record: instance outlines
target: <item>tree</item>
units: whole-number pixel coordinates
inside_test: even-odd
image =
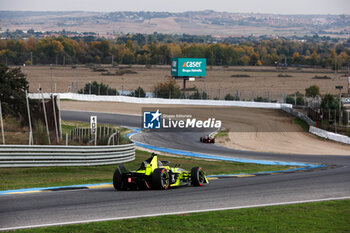
[[[84,88],[80,89],[78,92],[78,93],[83,94],[88,94],[103,95],[118,95],[117,89],[111,88],[103,83],[98,83],[95,81],[91,82],[93,83],[86,83]]]
[[[324,67],[332,67],[332,69],[340,69],[349,62],[349,51],[343,42],[327,42],[334,40],[323,38],[326,42],[314,42],[309,40],[310,38],[305,42],[297,42],[292,39],[276,39],[270,40],[266,39],[242,38],[226,38],[216,43],[212,43],[215,39],[210,36],[176,35],[155,34],[151,35],[136,34],[121,36],[116,41],[111,40],[96,38],[92,36],[74,37],[70,38],[62,36],[58,37],[47,37],[39,39],[31,37],[26,41],[17,36],[18,39],[14,39],[0,40],[0,59],[9,64],[22,64],[28,60],[31,52],[36,63],[49,64],[57,60],[61,62],[64,56],[66,63],[82,63],[84,64],[93,62],[110,64],[112,56],[116,63],[131,64],[135,63],[142,64],[169,64],[170,57],[195,57],[207,58],[207,65],[272,65],[283,61],[285,57],[289,63],[305,65],[320,65]]]
[[[317,65],[318,63],[318,56],[316,51],[313,51],[312,55],[311,56],[311,64],[313,65]]]
[[[304,102],[304,98],[302,96],[298,96],[296,100],[296,104],[300,106],[306,104]]]
[[[334,98],[334,96],[330,94],[326,94],[322,99],[321,104],[321,108],[326,109],[334,109],[339,110],[339,98]]]
[[[29,87],[24,75],[19,68],[10,69],[10,68],[0,63],[0,98],[2,106],[2,110],[4,115],[12,115],[16,117],[25,117],[27,109],[26,107],[25,90],[28,90]]]
[[[181,94],[181,91],[179,86],[177,85],[175,80],[172,79],[168,81],[163,83],[159,83],[155,86],[153,91],[155,96],[159,98],[180,98]]]
[[[295,63],[299,63],[300,59],[300,55],[299,52],[294,52],[292,58],[293,62]]]
[[[295,100],[294,97],[290,96],[287,96],[286,99],[286,103],[291,104],[295,105],[293,104],[295,104]]]
[[[136,97],[140,97],[142,98],[146,97],[146,94],[143,88],[139,87],[137,89],[132,92],[132,96]]]
[[[315,97],[315,96],[320,94],[320,90],[318,86],[317,85],[314,85],[310,86],[311,87],[305,89],[306,93],[306,96],[309,97]]]
[[[250,57],[250,59],[249,64],[252,65],[257,65],[259,60],[259,55],[257,53],[253,52]]]
[[[208,99],[208,97],[207,93],[203,91],[204,92],[201,92],[197,89],[194,90],[196,91],[187,97],[190,99]]]
[[[230,95],[232,94],[228,94],[223,98],[226,100],[230,101],[231,100],[235,100],[235,96]]]

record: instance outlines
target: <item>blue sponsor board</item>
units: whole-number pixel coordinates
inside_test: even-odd
[[[171,61],[171,75],[174,76],[182,77],[199,76],[206,76],[206,59],[204,58],[172,58]]]

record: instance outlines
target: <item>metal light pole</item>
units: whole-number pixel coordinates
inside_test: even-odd
[[[219,81],[219,88],[218,92],[219,100],[221,100],[221,78]]]
[[[341,111],[341,91],[343,88],[343,86],[336,86],[335,88],[339,90],[339,125],[341,125],[341,114],[342,116]]]
[[[0,101],[0,116],[1,124],[2,134],[2,138],[3,144],[5,144],[5,140],[4,129],[3,119],[2,115],[2,111],[1,100]]]
[[[122,95],[124,95],[124,77],[122,77]]]
[[[76,75],[76,82],[75,87],[76,91],[75,89],[76,93],[78,93],[78,77],[77,68],[75,69],[76,73],[75,71]]]

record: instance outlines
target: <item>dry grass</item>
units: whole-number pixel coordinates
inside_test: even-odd
[[[5,140],[6,144],[26,144],[28,143],[29,133],[28,127],[24,127],[22,126],[20,121],[17,119],[13,117],[5,117],[3,120],[4,124]],[[2,143],[2,134],[0,130],[0,143]]]
[[[278,70],[274,67],[213,67],[207,66],[207,77],[204,79],[198,79],[194,82],[187,82],[187,87],[190,88],[195,86],[199,89],[207,92],[211,98],[218,97],[219,87],[221,90],[221,99],[228,93],[235,94],[237,89],[241,95],[241,99],[251,99],[253,95],[267,97],[269,91],[272,99],[281,99],[283,94],[291,94],[297,91],[304,93],[306,88],[312,85],[318,85],[322,94],[330,93],[338,94],[335,85],[347,86],[347,78],[342,74],[334,74],[328,69],[306,69],[288,68],[288,70]],[[158,66],[148,69],[140,65],[134,65],[129,69],[137,74],[126,74],[122,76],[110,76],[102,75],[103,72],[95,72],[91,69],[85,66],[78,66],[75,70],[70,66],[57,66],[52,70],[53,88],[54,92],[56,83],[56,92],[64,92],[71,91],[72,83],[75,84],[78,80],[78,88],[81,88],[90,81],[102,82],[109,85],[112,88],[128,90],[133,90],[140,86],[150,93],[156,83],[165,81],[170,78],[170,68],[167,66]],[[48,93],[51,89],[50,81],[51,77],[51,71],[49,66],[27,66],[26,71],[30,87],[30,92],[37,92],[39,85]],[[115,73],[118,68],[104,67],[108,72]],[[316,76],[324,76],[325,74],[332,79],[312,79]],[[276,76],[282,74],[288,73],[294,77],[289,77],[281,78]],[[232,78],[231,75],[249,75],[249,78],[243,77],[238,77]],[[178,85],[182,88],[182,80],[177,80]]]

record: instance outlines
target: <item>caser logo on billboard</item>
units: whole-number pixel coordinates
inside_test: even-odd
[[[202,63],[203,62],[197,62],[199,61],[195,62],[187,61],[189,62],[184,62],[183,67],[194,68],[200,68]]]
[[[192,77],[190,76],[202,77],[206,76],[206,59],[204,58],[171,58],[171,75],[175,77]]]

